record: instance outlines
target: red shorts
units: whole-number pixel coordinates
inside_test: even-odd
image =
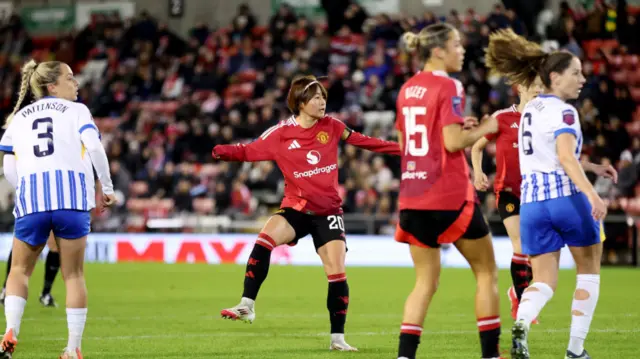
[[[453,243],[461,238],[470,239],[477,239],[482,238],[489,234],[489,229],[478,204],[474,202],[467,201],[460,210],[455,211],[447,210],[401,210],[398,224],[395,236],[395,241],[428,248],[439,248],[441,244]]]

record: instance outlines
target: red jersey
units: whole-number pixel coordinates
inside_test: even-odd
[[[449,152],[445,149],[443,137],[443,127],[454,124],[464,125],[463,110],[465,105],[464,90],[460,82],[439,71],[433,72],[421,72],[415,75],[405,83],[398,94],[396,128],[403,133],[403,141],[402,172],[399,199],[399,209],[438,210],[460,210],[465,201],[475,201],[475,190],[470,180],[468,165],[464,151]]]
[[[289,207],[308,214],[321,215],[342,214],[342,200],[339,194],[338,175],[338,147],[346,129],[349,133],[346,142],[358,147],[382,153],[400,155],[400,149],[397,143],[369,137],[348,129],[344,123],[327,115],[310,128],[304,128],[298,125],[294,116],[267,130],[257,139],[250,144],[222,145],[216,146],[213,151],[213,155],[227,161],[255,161],[274,160],[285,178],[285,194],[280,208]]]
[[[499,128],[497,133],[484,136],[490,141],[496,140],[496,163],[497,169],[494,184],[494,192],[497,193],[504,191],[511,192],[520,198],[520,191],[521,177],[519,163],[518,140],[518,128],[520,121],[521,115],[518,111],[516,105],[510,107],[496,112],[492,115],[497,119]]]

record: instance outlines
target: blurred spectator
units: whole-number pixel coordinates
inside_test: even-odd
[[[565,49],[581,57],[587,82],[579,100],[574,104],[580,113],[585,136],[583,156],[595,162],[614,165],[621,170],[618,186],[605,179],[592,177],[599,195],[609,199],[613,210],[624,211],[618,196],[634,196],[640,161],[638,90],[638,41],[638,17],[621,5],[611,7],[597,0],[592,8],[562,2],[559,8],[546,8],[543,0],[497,2],[489,14],[479,14],[473,9],[455,9],[441,18],[431,12],[401,17],[389,14],[369,14],[355,1],[321,0],[327,24],[298,14],[284,2],[266,24],[260,24],[248,4],[240,4],[226,27],[216,28],[197,22],[184,40],[143,11],[132,19],[121,19],[116,15],[96,15],[87,27],[75,34],[64,34],[47,45],[29,35],[16,15],[0,31],[0,116],[5,117],[12,109],[20,79],[18,69],[26,57],[54,58],[71,64],[81,83],[80,100],[90,107],[103,136],[116,186],[125,200],[123,206],[97,218],[96,228],[103,230],[140,230],[136,218],[165,218],[193,214],[252,218],[262,216],[278,205],[283,191],[282,174],[271,162],[244,164],[214,162],[209,152],[216,143],[248,142],[291,114],[284,103],[292,76],[311,73],[320,76],[329,93],[327,112],[353,128],[376,137],[394,138],[395,106],[397,93],[404,80],[421,68],[417,59],[397,45],[403,31],[418,30],[445,19],[461,30],[467,55],[462,73],[454,74],[466,87],[468,115],[479,117],[515,103],[514,88],[485,71],[483,53],[491,31],[512,26],[517,33],[541,40],[545,50]],[[339,174],[345,213],[364,213],[376,219],[375,231],[389,234],[395,224],[399,171],[397,159],[372,155],[345,145],[339,155]],[[495,146],[487,146],[483,164],[486,174],[495,172]],[[489,193],[479,193],[488,217],[495,213],[494,197]],[[3,220],[5,212],[0,212],[0,223],[9,231],[13,221]],[[4,198],[1,202],[9,205],[14,198]]]

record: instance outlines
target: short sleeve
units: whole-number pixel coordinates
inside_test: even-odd
[[[8,126],[8,127],[0,140],[0,151],[4,152],[8,154],[14,154],[12,135],[13,130],[13,126]]]
[[[443,127],[448,125],[455,124],[464,125],[464,117],[465,100],[464,91],[462,85],[458,85],[454,79],[450,79],[444,83],[440,92],[440,102],[439,115],[441,123]]]
[[[332,117],[328,117],[333,121],[333,126],[336,136],[338,136],[338,138],[341,138],[342,134],[346,128],[347,129],[349,130],[344,122]]]
[[[500,119],[499,113],[502,111],[497,111],[493,113],[492,116],[495,117],[498,122],[498,132],[485,135],[485,138],[489,141],[491,142],[495,140],[499,135],[502,129],[502,122]]]
[[[579,118],[578,114],[576,110],[573,106],[563,106],[554,111],[553,115],[549,117],[551,117],[551,127],[553,134],[554,138],[557,138],[560,134],[567,133],[573,134],[576,137],[578,137],[579,130]]]
[[[85,104],[77,104],[78,118],[78,130],[80,134],[87,130],[95,130],[101,139],[101,136],[99,130],[95,124],[94,120],[90,111]]]

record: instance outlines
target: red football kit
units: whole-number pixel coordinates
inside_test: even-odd
[[[404,84],[398,94],[396,128],[403,133],[402,164],[402,172],[399,199],[399,209],[436,210],[459,210],[465,201],[475,201],[475,191],[470,180],[468,165],[464,151],[449,152],[444,148],[443,127],[453,124],[465,124],[462,113],[465,105],[464,90],[461,83],[442,72],[421,72],[415,75]]]
[[[327,215],[342,214],[342,201],[338,191],[338,148],[345,129],[351,133],[345,142],[357,147],[380,153],[400,155],[399,143],[369,137],[348,129],[343,122],[326,115],[310,128],[302,128],[293,117],[283,121],[267,130],[256,140],[248,144],[222,145],[215,146],[212,154],[226,161],[245,161],[249,162],[274,160],[285,178],[285,194],[280,208],[289,208],[312,215]]]
[[[443,128],[450,125],[464,125],[463,110],[465,105],[464,90],[460,82],[439,71],[418,73],[405,83],[399,93],[397,103],[397,128],[403,135],[402,172],[399,199],[399,220],[395,237],[396,241],[422,247],[437,248],[444,243],[452,243],[461,238],[476,239],[484,237],[490,232],[476,201],[476,193],[469,177],[469,169],[464,150],[452,152],[447,151],[444,144]]]
[[[520,191],[521,177],[519,164],[518,141],[518,128],[521,115],[518,111],[516,106],[514,105],[508,108],[498,111],[493,115],[498,121],[499,128],[497,133],[484,136],[490,141],[496,140],[496,175],[494,183],[494,192],[498,193],[502,191],[510,192],[519,197],[520,197]]]

